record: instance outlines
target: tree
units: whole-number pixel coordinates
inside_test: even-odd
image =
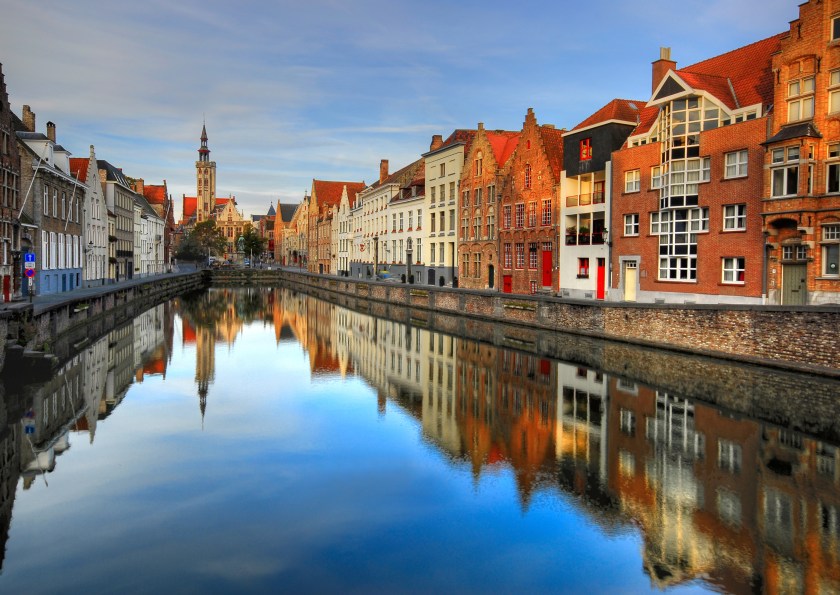
[[[227,242],[222,233],[216,226],[215,221],[211,219],[197,224],[187,233],[178,250],[177,258],[187,260],[200,260],[205,258],[209,255],[218,255],[224,252]]]
[[[252,255],[261,256],[265,249],[266,244],[266,240],[260,236],[256,229],[251,224],[246,224],[244,231],[242,235],[244,242],[244,253],[247,255]]]

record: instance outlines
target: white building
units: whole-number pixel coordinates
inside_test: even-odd
[[[93,287],[105,284],[109,278],[108,269],[108,210],[93,145],[90,145],[90,158],[71,158],[71,173],[87,186],[83,204],[83,230],[82,239],[83,251],[82,274],[84,287]]]

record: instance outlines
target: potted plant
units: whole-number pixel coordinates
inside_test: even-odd
[[[577,242],[577,234],[576,227],[573,225],[567,226],[566,231],[566,245],[575,245]]]

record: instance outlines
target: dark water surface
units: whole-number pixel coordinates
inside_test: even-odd
[[[0,593],[416,592],[588,593],[691,592],[840,592],[840,472],[837,446],[827,439],[724,410],[602,372],[378,319],[286,290],[213,290],[157,306],[128,325],[84,346],[58,377],[44,385],[5,390],[1,443],[0,517],[4,549]]]

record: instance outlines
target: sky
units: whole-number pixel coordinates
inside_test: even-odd
[[[446,1],[322,0],[296,1],[93,0],[1,0],[0,58],[12,109],[17,115],[28,104],[37,115],[36,130],[44,133],[47,120],[56,123],[57,141],[77,157],[86,157],[92,143],[98,157],[153,185],[166,181],[180,215],[183,195],[195,196],[195,165],[202,126],[206,122],[211,158],[217,165],[217,196],[234,196],[246,216],[264,214],[278,202],[298,204],[314,179],[374,182],[378,177],[380,159],[388,159],[392,172],[420,158],[436,133],[446,137],[456,128],[521,129],[527,109],[532,107],[539,123],[570,129],[614,98],[649,100],[651,62],[659,58],[659,47],[672,47],[672,58],[683,67],[787,30],[798,14],[798,0],[596,0]]]

